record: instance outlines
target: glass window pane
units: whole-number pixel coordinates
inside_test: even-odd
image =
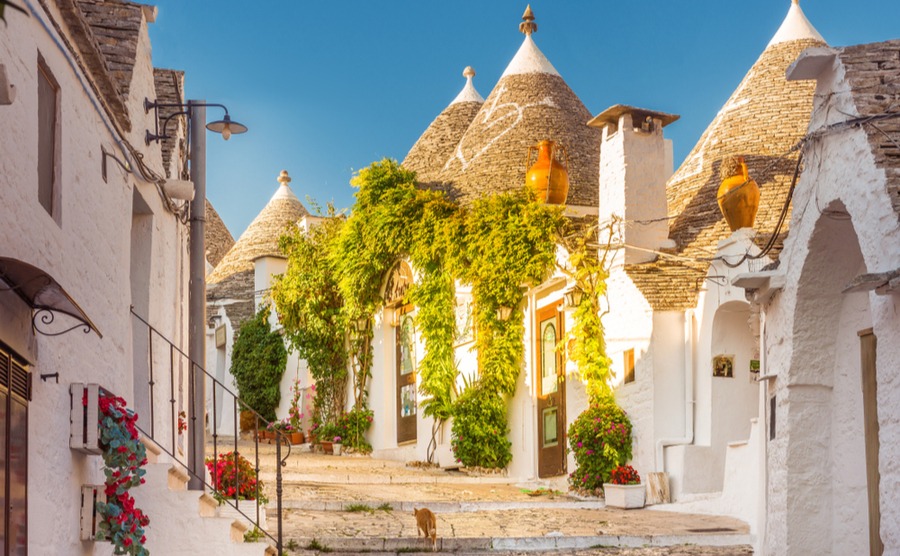
[[[414,334],[413,318],[409,315],[405,315],[401,318],[401,322],[399,330],[400,336],[401,375],[405,375],[414,372],[416,366]]]
[[[542,413],[543,429],[543,447],[550,447],[558,445],[558,431],[557,408],[552,408],[544,409]]]
[[[557,359],[555,350],[557,342],[557,338],[556,327],[553,319],[549,319],[541,322],[541,394],[545,395],[556,392],[558,387],[557,382]]]
[[[57,90],[46,73],[46,69],[42,65],[38,72],[38,193],[39,201],[49,214],[53,214],[53,191],[55,168],[55,158],[57,99]]]
[[[402,405],[401,410],[401,417],[406,417],[415,416],[417,407],[416,400],[416,388],[414,383],[401,387],[401,401]]]

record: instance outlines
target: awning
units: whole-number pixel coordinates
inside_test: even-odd
[[[102,335],[86,314],[56,280],[44,271],[27,263],[12,258],[0,257],[0,290],[4,289],[15,293],[33,309],[32,323],[34,330],[46,336],[56,336],[80,328],[86,333],[93,331],[102,339]],[[66,327],[62,330],[55,330],[54,322],[58,313],[79,322],[74,326]]]

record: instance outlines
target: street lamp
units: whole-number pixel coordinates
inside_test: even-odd
[[[189,291],[189,357],[193,364],[205,371],[206,339],[205,235],[206,173],[206,143],[205,128],[223,135],[225,141],[233,134],[246,133],[247,127],[231,120],[225,105],[207,103],[202,100],[189,100],[186,104],[153,102],[145,98],[144,105],[146,114],[154,110],[155,134],[147,130],[145,136],[145,144],[169,138],[166,132],[168,124],[175,116],[186,115],[189,143],[190,178],[194,185],[194,196],[190,206]],[[191,490],[203,490],[205,437],[205,390],[206,382],[203,373],[192,368],[193,375],[192,386],[194,395],[189,407],[189,421],[200,424],[194,426],[188,458],[188,467],[192,473],[188,485]],[[206,124],[206,107],[218,107],[225,111],[224,119]],[[160,134],[158,112],[159,108],[174,108],[178,110],[165,118]]]

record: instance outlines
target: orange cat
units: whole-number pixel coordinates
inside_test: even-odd
[[[434,513],[430,510],[426,508],[418,509],[414,508],[413,513],[416,519],[418,531],[423,533],[426,541],[430,536],[432,543],[432,551],[436,551],[436,518]]]

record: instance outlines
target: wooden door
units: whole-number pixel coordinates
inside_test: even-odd
[[[565,430],[565,365],[564,356],[556,350],[563,336],[563,319],[560,311],[561,305],[557,304],[537,311],[536,355],[537,403],[537,419],[538,473],[539,477],[550,477],[566,473]]]
[[[880,502],[879,487],[880,483],[879,460],[879,428],[877,408],[876,338],[871,329],[860,332],[861,371],[864,419],[868,505],[869,539],[870,555],[883,555],[884,548],[880,533]]]
[[[413,318],[409,312],[411,307],[400,309],[399,325],[396,329],[396,365],[397,387],[397,443],[416,442],[417,434],[416,351],[415,333]]]

